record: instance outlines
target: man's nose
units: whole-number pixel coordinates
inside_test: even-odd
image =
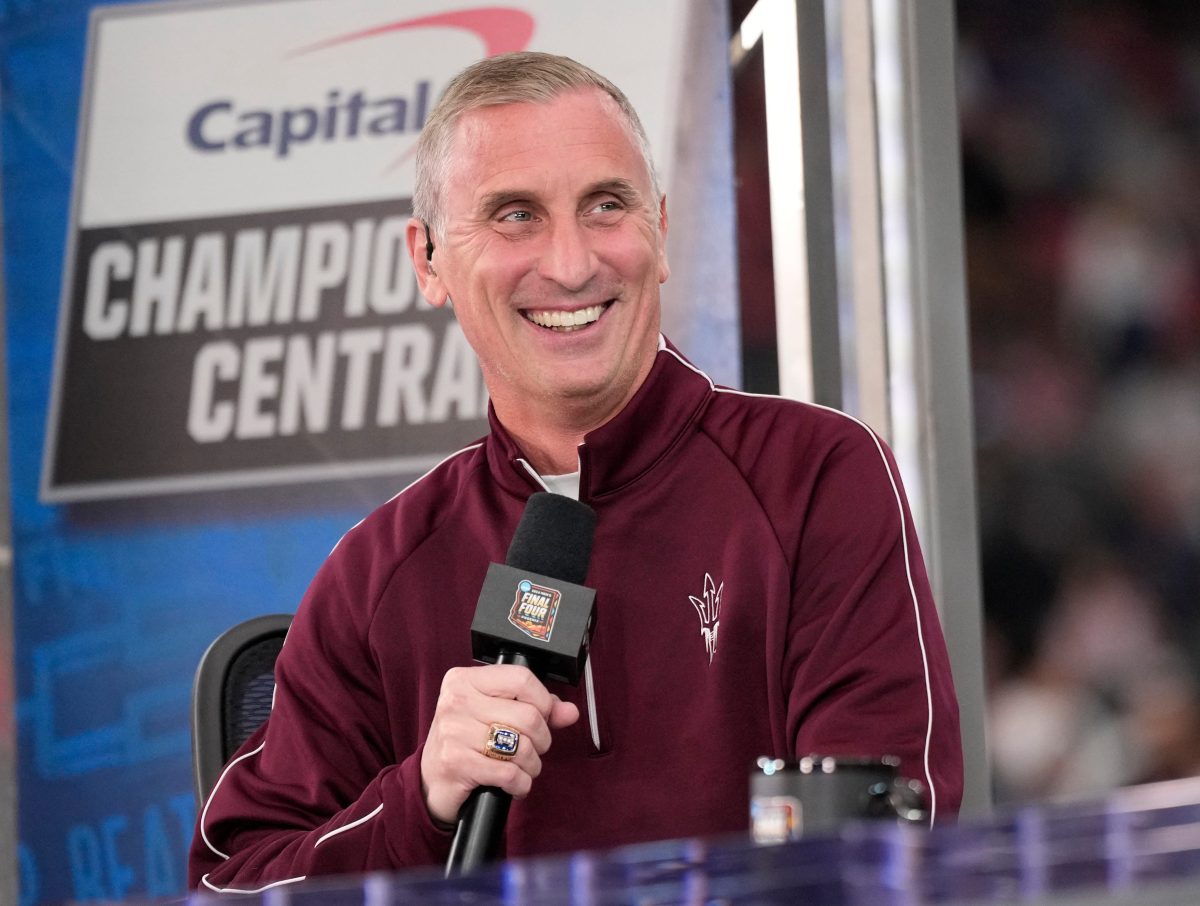
[[[596,262],[587,228],[574,218],[558,219],[550,229],[546,243],[542,250],[538,269],[539,275],[558,284],[568,291],[581,291],[595,274]]]

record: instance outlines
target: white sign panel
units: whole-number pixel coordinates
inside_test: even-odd
[[[573,56],[621,84],[642,115],[664,175],[670,166],[683,1],[570,4],[545,0],[479,6],[387,0],[262,0],[258,2],[176,3],[101,8],[93,14],[76,168],[71,250],[65,269],[53,398],[43,475],[43,498],[54,501],[181,491],[421,469],[486,429],[486,393],[474,358],[449,312],[431,310],[420,298],[402,241],[413,194],[412,151],[428,113],[451,77],[476,58],[532,48]]]

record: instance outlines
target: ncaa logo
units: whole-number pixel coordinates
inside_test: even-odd
[[[548,641],[554,628],[554,623],[562,594],[556,589],[536,584],[527,579],[522,579],[518,584],[513,605],[508,618],[510,623],[531,638],[541,641]]]

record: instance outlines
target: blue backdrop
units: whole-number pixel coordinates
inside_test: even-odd
[[[343,531],[409,481],[409,476],[312,486],[47,506],[37,498],[51,381],[89,11],[100,4],[75,0],[0,1],[0,118],[11,447],[21,895],[21,904],[173,894],[184,890],[184,858],[194,822],[187,712],[192,672],[207,642],[231,623],[262,612],[293,611],[311,575]]]

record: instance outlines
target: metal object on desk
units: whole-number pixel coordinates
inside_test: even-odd
[[[891,818],[916,823],[928,821],[922,786],[918,781],[898,776],[899,759],[889,756],[879,758],[809,755],[794,762],[760,756],[751,775],[751,832],[757,843],[780,843],[811,835],[832,832],[848,821],[876,818]]]

